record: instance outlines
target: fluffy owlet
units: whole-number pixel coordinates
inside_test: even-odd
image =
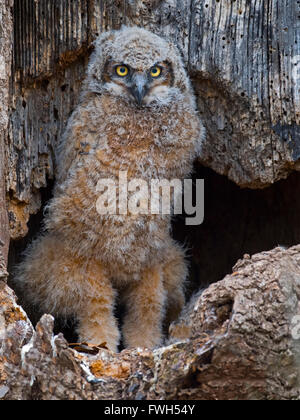
[[[119,186],[119,173],[126,174],[128,182],[135,179],[142,180],[150,187],[151,179],[164,180],[183,179],[191,173],[194,159],[199,151],[205,133],[196,110],[196,102],[179,52],[173,44],[143,29],[135,28],[125,28],[103,34],[95,41],[95,50],[91,58],[79,103],[68,123],[58,155],[58,172],[54,197],[48,207],[44,233],[30,245],[24,260],[18,268],[15,281],[28,301],[40,307],[42,311],[62,317],[76,316],[80,340],[98,345],[105,342],[111,350],[117,351],[121,333],[113,310],[117,301],[123,302],[126,308],[122,323],[123,340],[126,347],[154,347],[162,344],[164,323],[170,322],[178,316],[184,304],[184,284],[187,274],[184,250],[171,238],[171,215],[127,211],[114,214],[99,214],[96,203],[99,197],[99,180],[111,180],[113,185]],[[120,187],[113,192],[120,193]]]

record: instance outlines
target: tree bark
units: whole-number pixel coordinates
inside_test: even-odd
[[[0,399],[126,399],[135,400],[148,399],[207,400],[300,399],[300,334],[299,308],[300,282],[300,245],[286,250],[280,248],[250,257],[246,256],[233,268],[233,273],[196,296],[186,308],[180,320],[170,327],[170,340],[167,346],[152,351],[145,349],[126,350],[116,355],[104,349],[96,349],[96,355],[90,355],[71,349],[61,334],[53,336],[53,318],[45,314],[34,330],[24,311],[16,304],[13,292],[2,282],[0,290]]]
[[[9,97],[9,81],[11,69],[12,36],[12,29],[13,27],[11,11],[12,2],[7,0],[1,0],[0,3],[0,265],[8,263],[7,262],[9,243],[8,218],[6,204],[6,188],[5,184],[6,174],[6,164],[5,147],[7,135],[7,131],[9,119],[8,115]]]

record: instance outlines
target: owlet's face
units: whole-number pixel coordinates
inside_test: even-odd
[[[135,68],[127,63],[108,60],[104,68],[103,77],[105,91],[114,96],[125,98],[134,104],[138,107],[148,106],[152,104],[161,105],[168,104],[174,96],[174,71],[170,62],[158,62],[149,67],[139,68]]]

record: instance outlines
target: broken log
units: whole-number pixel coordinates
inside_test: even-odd
[[[153,350],[143,349],[125,350],[116,355],[101,347],[96,355],[84,354],[70,348],[61,334],[53,336],[53,317],[44,315],[34,330],[24,311],[17,305],[13,291],[2,281],[0,291],[0,399],[75,400],[88,399],[175,400],[284,400],[299,399],[300,395],[300,311],[299,307],[300,287],[300,245],[287,250],[279,248],[251,256],[247,255],[237,263],[230,275],[195,296],[185,309],[180,319],[170,327],[170,338],[164,347]]]

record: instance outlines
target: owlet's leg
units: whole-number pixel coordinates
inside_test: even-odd
[[[184,251],[176,243],[170,247],[167,254],[163,268],[164,286],[167,292],[166,318],[165,323],[167,328],[173,321],[177,320],[185,304],[184,286],[188,273],[188,268],[185,259]]]
[[[119,341],[119,332],[113,312],[115,301],[115,292],[102,267],[98,262],[74,256],[69,249],[69,245],[58,235],[52,234],[41,237],[35,241],[27,251],[27,256],[19,266],[15,274],[15,283],[22,296],[30,303],[38,306],[43,313],[49,313],[59,317],[75,316],[79,321],[78,332],[81,340],[98,345],[106,341],[111,350],[116,351]]]
[[[164,315],[165,296],[166,296],[163,284],[162,271],[160,267],[154,267],[145,271],[142,276],[139,282],[134,284],[128,288],[123,296],[126,307],[126,314],[124,319],[123,332],[124,342],[125,346],[130,348],[135,347],[143,347],[152,348],[160,345],[163,338],[162,327]]]
[[[78,316],[79,324],[77,331],[81,342],[87,342],[96,345],[106,342],[108,348],[112,351],[117,352],[120,339],[120,335],[117,323],[113,313],[116,296],[111,284],[98,267],[95,265],[89,267],[86,276],[86,287],[84,290],[85,295],[83,300],[82,311]]]

